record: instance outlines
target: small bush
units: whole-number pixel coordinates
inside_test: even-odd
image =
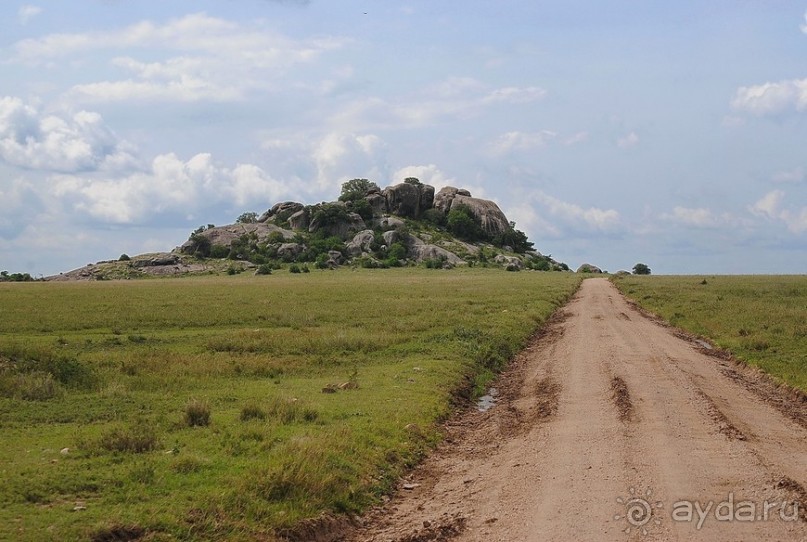
[[[289,271],[291,273],[298,274],[302,272],[300,266],[299,266],[296,264],[292,264],[291,266],[290,264]]]
[[[198,472],[205,467],[205,461],[195,457],[186,456],[178,459],[176,462],[171,465],[173,471],[179,474],[190,474]]]
[[[129,261],[131,260],[130,256],[125,253],[119,257],[119,261]]]
[[[271,275],[272,273],[273,267],[270,263],[266,263],[261,265],[257,268],[257,269],[255,273],[257,275]]]
[[[257,419],[260,420],[264,420],[266,417],[266,412],[258,405],[254,403],[249,403],[242,408],[240,416],[241,421],[248,421]]]
[[[213,258],[222,259],[227,258],[230,252],[230,248],[226,246],[222,245],[212,245],[209,253],[209,257]]]
[[[50,373],[38,371],[27,373],[21,373],[13,374],[8,372],[0,375],[0,396],[33,401],[43,401],[59,397],[63,394],[63,390],[59,384]]]
[[[159,441],[157,437],[156,432],[149,424],[137,423],[128,428],[120,427],[114,428],[103,434],[99,441],[99,446],[103,449],[108,451],[117,452],[142,453],[152,451],[159,447]]]
[[[191,399],[185,406],[184,420],[186,425],[190,427],[203,426],[208,426],[210,422],[210,407],[206,402],[195,399]]]
[[[267,416],[269,419],[277,421],[284,424],[289,424],[298,421],[302,421],[309,422],[314,421],[318,418],[319,414],[315,409],[302,405],[298,400],[287,400],[279,398],[273,398],[269,403],[266,410]]]

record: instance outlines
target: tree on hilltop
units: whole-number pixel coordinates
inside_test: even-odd
[[[355,178],[357,179],[352,179],[342,184],[341,193],[339,197],[339,201],[356,201],[364,198],[370,190],[380,190],[379,186],[375,183],[363,178]]]
[[[651,273],[651,269],[645,264],[641,263],[637,263],[633,268],[633,273],[636,275],[650,275]]]

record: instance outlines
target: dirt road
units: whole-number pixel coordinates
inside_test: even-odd
[[[446,443],[417,470],[385,508],[372,514],[350,540],[397,541],[453,540],[464,541],[606,541],[644,540],[807,541],[807,403],[787,396],[758,375],[712,353],[706,347],[638,313],[606,279],[588,279],[572,301],[499,380],[499,402],[487,412],[469,412],[449,427]]]

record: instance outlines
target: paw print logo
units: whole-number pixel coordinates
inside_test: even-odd
[[[652,489],[647,489],[643,494],[639,492],[633,487],[629,487],[629,497],[620,497],[615,500],[624,508],[623,512],[615,515],[613,520],[618,521],[625,520],[627,524],[623,532],[629,533],[634,530],[641,532],[644,536],[648,534],[653,525],[659,526],[661,523],[658,510],[663,508],[661,501],[652,502]]]

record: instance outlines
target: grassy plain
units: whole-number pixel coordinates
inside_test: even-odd
[[[781,381],[807,392],[807,276],[643,276],[615,277],[614,281],[621,291],[649,310],[676,326],[712,340],[717,346],[729,350],[739,358],[760,368]]]
[[[435,422],[447,415],[458,390],[480,390],[556,307],[564,303],[580,282],[573,274],[468,269],[448,271],[403,269],[324,272],[112,282],[0,284],[0,540],[121,540],[144,534],[147,540],[271,540],[279,531],[321,514],[355,512],[375,502],[439,437]],[[322,393],[328,385],[346,383],[359,388]]]

